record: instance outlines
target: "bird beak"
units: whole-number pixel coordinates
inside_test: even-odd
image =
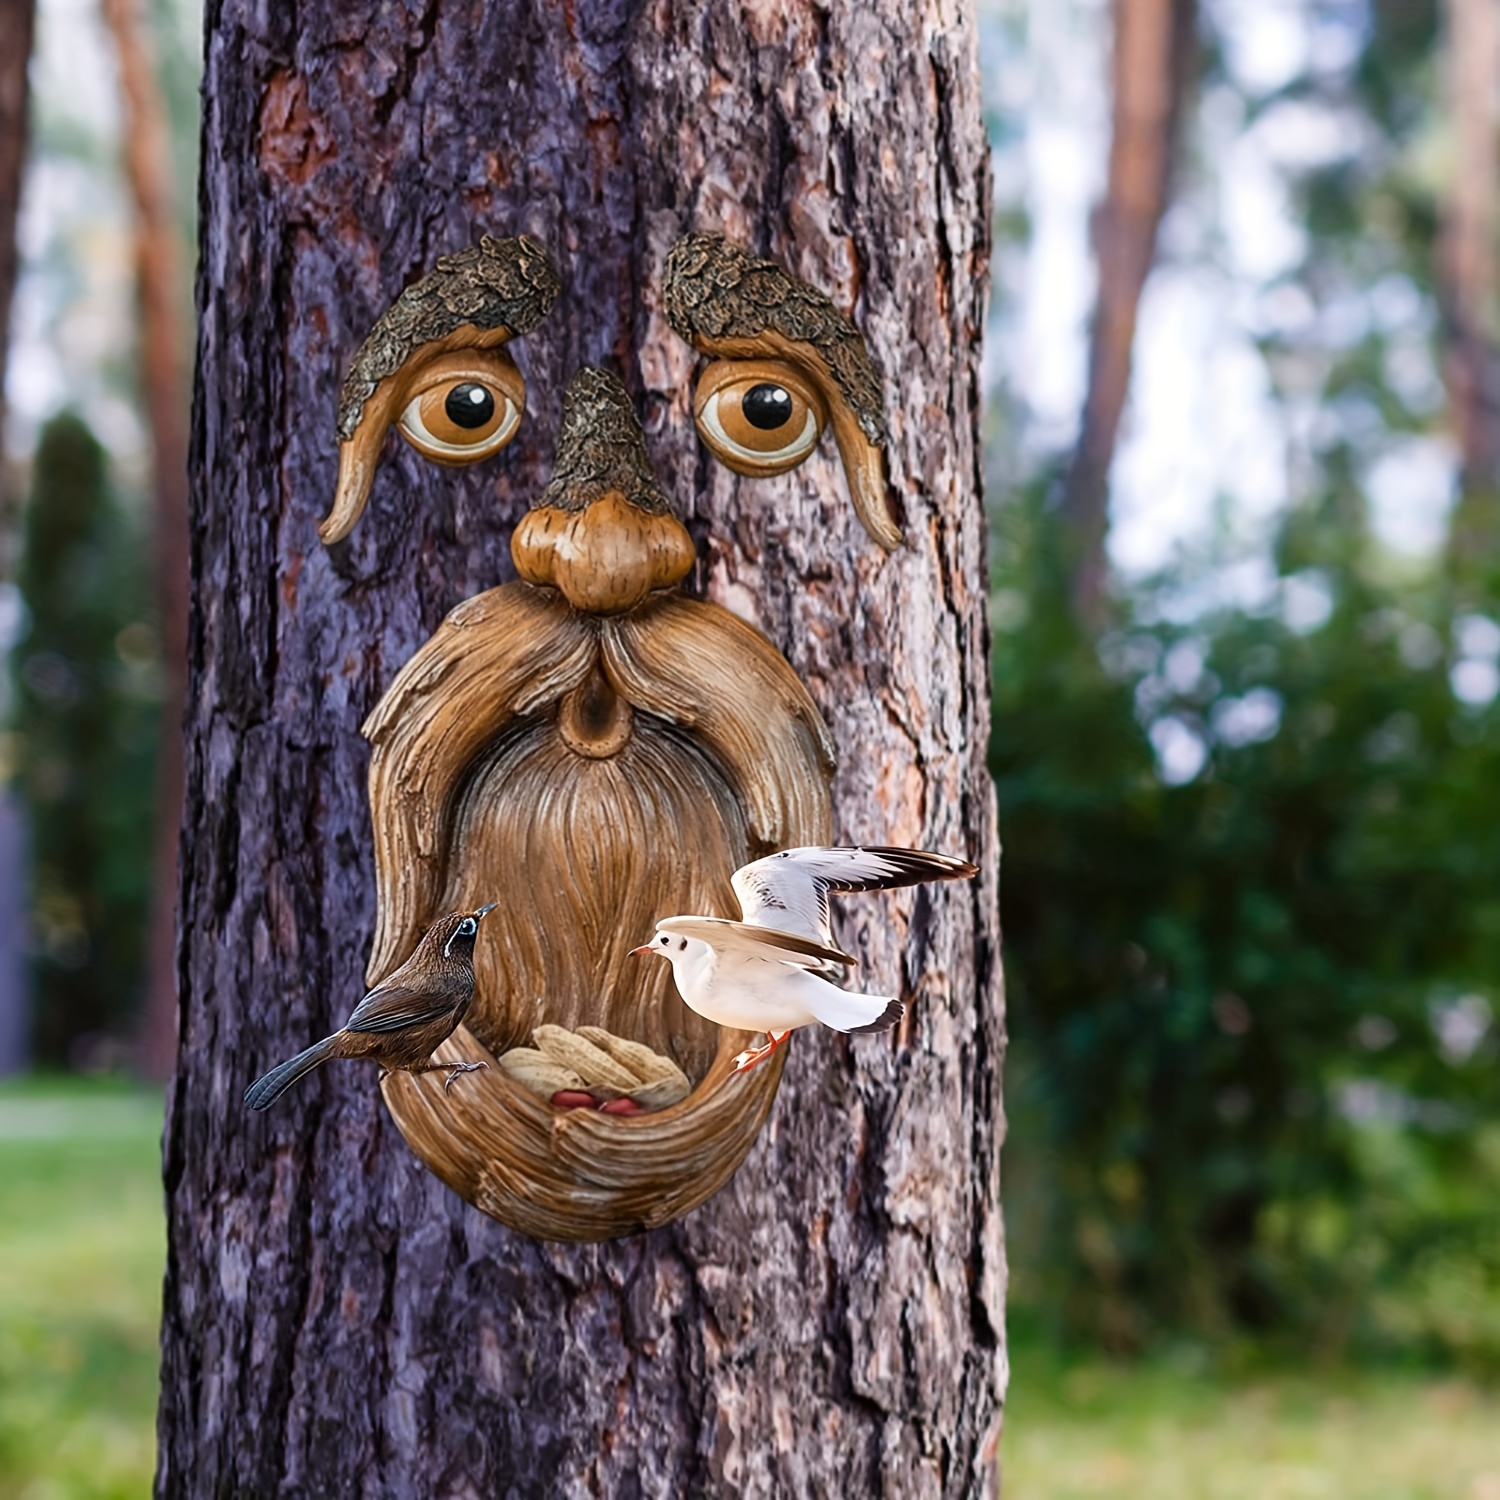
[[[654,952],[654,947],[650,942],[629,950],[630,956],[646,955]]]
[[[498,903],[490,903],[478,909],[473,914],[476,919],[481,919],[487,914],[494,909]]]

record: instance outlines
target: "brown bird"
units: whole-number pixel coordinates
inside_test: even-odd
[[[417,1074],[446,1069],[445,1093],[459,1074],[485,1067],[485,1062],[445,1063],[431,1061],[432,1052],[461,1024],[474,994],[473,950],[480,920],[495,906],[493,902],[470,913],[451,913],[430,926],[409,959],[364,996],[344,1027],[268,1072],[249,1087],[243,1101],[253,1110],[264,1110],[295,1082],[331,1058],[371,1058],[382,1065],[381,1078],[396,1070]]]

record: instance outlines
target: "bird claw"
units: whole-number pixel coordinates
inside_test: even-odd
[[[461,1063],[452,1065],[447,1074],[444,1084],[444,1093],[447,1094],[456,1078],[460,1075],[488,1067],[486,1062],[481,1060]]]
[[[767,1045],[738,1054],[733,1060],[733,1072],[738,1073],[747,1072],[763,1061],[784,1045],[791,1033],[788,1029],[780,1033],[767,1032]]]

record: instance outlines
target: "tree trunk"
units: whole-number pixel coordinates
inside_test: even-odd
[[[16,231],[27,146],[27,76],[34,20],[34,0],[0,0],[0,37],[5,39],[0,51],[0,375],[4,370],[8,341],[10,307],[18,275],[19,259]],[[0,437],[4,429],[4,381],[0,378]]]
[[[1129,384],[1134,333],[1141,294],[1154,259],[1157,231],[1168,201],[1173,151],[1193,49],[1197,0],[1114,0],[1112,136],[1105,198],[1094,213],[1093,237],[1099,282],[1091,335],[1089,378],[1080,431],[1064,490],[1064,511],[1072,535],[1071,592],[1076,615],[1087,630],[1100,628],[1107,577],[1106,542],[1109,474]]]
[[[871,0],[826,11],[803,0],[479,5],[270,7],[223,0],[207,10],[200,353],[193,431],[193,590],[181,951],[182,1039],[166,1134],[169,1217],[158,1492],[164,1495],[991,1495],[1004,1378],[997,843],[984,755],[989,704],[978,420],[989,198],[971,10],[929,0]],[[840,837],[966,852],[983,867],[977,882],[845,900],[837,932],[862,955],[861,987],[897,986],[913,1003],[893,1044],[799,1034],[769,1125],[731,1184],[687,1218],[643,1236],[587,1247],[538,1244],[483,1217],[421,1169],[386,1116],[370,1069],[341,1064],[252,1124],[238,1102],[258,1067],[340,1024],[359,995],[375,913],[361,720],[404,661],[459,600],[510,577],[508,534],[547,478],[564,384],[585,362],[615,365],[638,399],[656,472],[699,541],[698,587],[769,634],[818,700],[841,756],[833,795]],[[909,542],[888,558],[861,531],[831,451],[779,481],[737,480],[699,450],[689,408],[693,355],[665,325],[660,278],[666,251],[688,229],[721,231],[785,264],[854,312],[885,381],[891,475]],[[338,382],[366,330],[405,284],[480,235],[528,232],[545,242],[564,273],[558,308],[514,348],[531,390],[523,435],[493,464],[443,471],[389,448],[364,521],[349,541],[325,551],[315,530],[333,492]]]
[[[141,1053],[143,1071],[162,1080],[170,1074],[176,1047],[175,925],[183,786],[182,726],[187,670],[188,560],[188,493],[187,460],[189,393],[186,365],[187,340],[180,309],[183,270],[170,179],[171,161],[167,119],[151,50],[135,0],[102,0],[102,12],[116,45],[125,122],[124,157],[136,218],[136,266],[140,383],[151,438],[158,604],[165,683],[157,771],[157,836]]]
[[[0,52],[0,575],[11,575],[19,488],[3,445],[6,422],[5,383],[11,305],[19,271],[19,254],[16,231],[27,150],[28,91],[27,78],[34,24],[34,0],[0,0],[0,37],[6,40]],[[28,1062],[30,997],[26,963],[22,959],[25,941],[25,818],[14,792],[7,787],[0,795],[0,1078],[21,1070]]]
[[[1461,495],[1450,538],[1450,554],[1456,561],[1494,555],[1494,500],[1500,484],[1500,305],[1496,273],[1497,191],[1495,177],[1500,168],[1496,90],[1500,82],[1500,19],[1492,0],[1448,0],[1448,84],[1455,142],[1454,161],[1444,197],[1438,259],[1438,282],[1444,334],[1444,373],[1461,459]]]

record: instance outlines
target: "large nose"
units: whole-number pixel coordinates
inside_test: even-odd
[[[643,434],[628,393],[619,378],[606,370],[584,368],[566,390],[554,474],[538,502],[512,533],[512,554],[519,575],[531,583],[558,588],[578,610],[600,614],[620,613],[633,607],[654,591],[679,583],[692,569],[696,553],[687,530],[673,514],[650,468]]]

